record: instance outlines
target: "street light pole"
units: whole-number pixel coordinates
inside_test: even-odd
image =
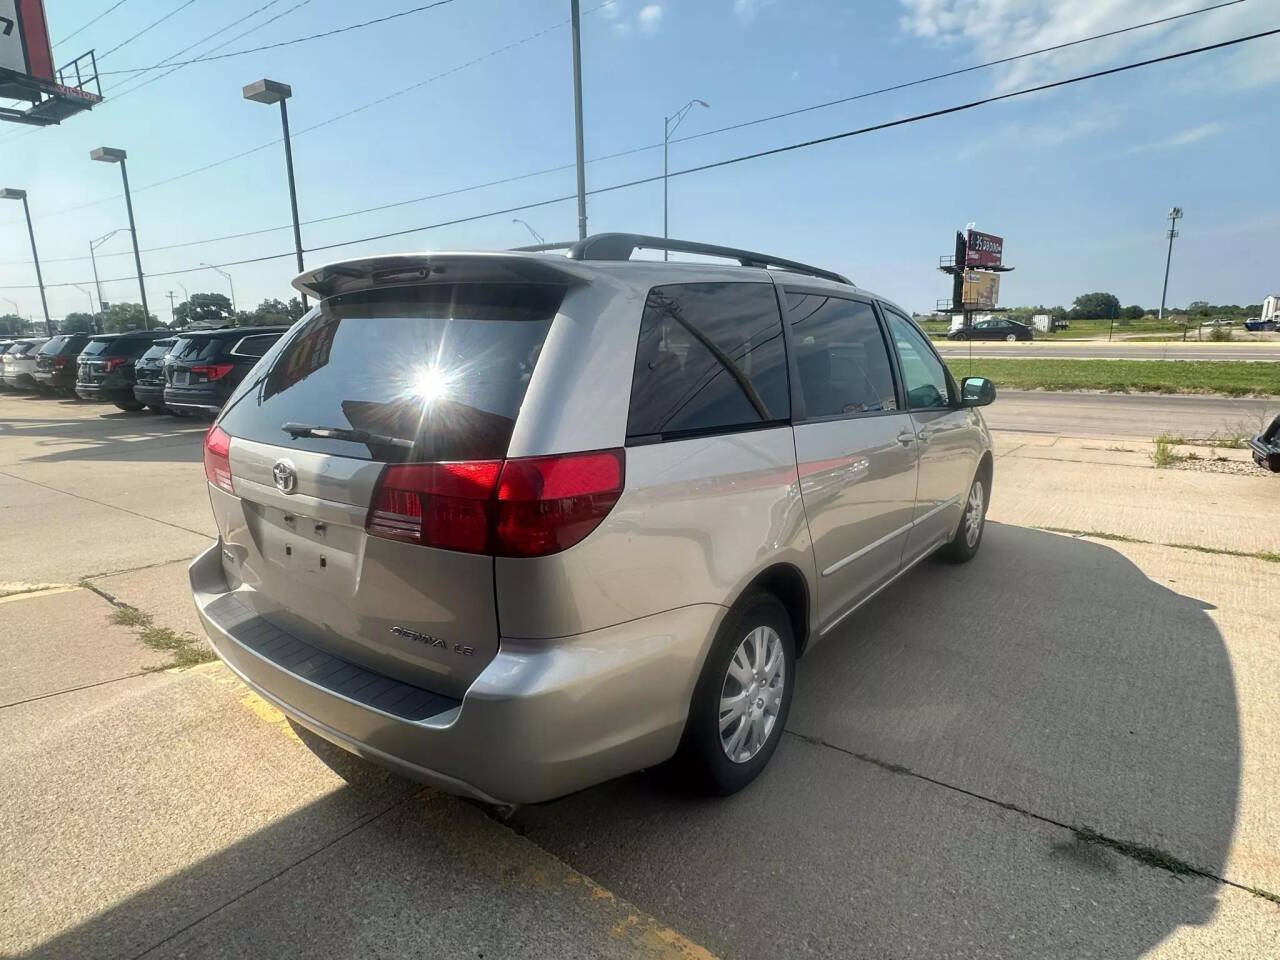
[[[136,267],[143,313],[143,330],[149,329],[149,307],[147,301],[135,223],[127,174],[126,153],[123,149],[101,147],[91,151],[91,159],[102,162],[120,164]]]
[[[295,181],[287,107],[287,100],[292,94],[291,86],[280,82],[264,79],[243,87],[242,92],[244,99],[267,104],[279,103],[281,112],[282,127],[292,219],[297,267],[299,274],[304,271],[303,249],[301,240]],[[301,293],[301,301],[304,311],[308,306],[307,294]]]
[[[229,283],[231,295],[231,303],[233,314],[237,311],[235,297],[233,280],[230,274],[215,266],[205,262],[201,262],[201,265],[213,270],[223,276]]]
[[[585,239],[587,235],[586,195],[585,184],[581,62],[580,17],[580,7],[579,0],[571,0],[572,54],[575,118],[575,134],[578,222],[578,234],[580,240]]]
[[[29,235],[33,258],[43,310],[47,335],[53,336],[53,329],[48,309],[47,300],[40,267],[36,243],[27,197],[26,191],[12,188],[6,188],[0,191],[0,199],[21,199],[23,206]]]
[[[668,231],[668,150],[670,137],[694,105],[699,105],[705,108],[709,108],[709,104],[703,100],[694,98],[684,105],[673,115],[664,117],[663,166],[663,236],[664,240],[669,238]],[[663,250],[664,261],[669,260],[669,251]]]
[[[539,245],[545,244],[545,239],[526,221],[520,218],[513,218],[511,222],[522,224],[529,232],[532,235]]]
[[[75,288],[83,293],[85,293],[89,301],[90,307],[90,313],[91,319],[95,312],[94,308],[93,295],[91,291],[77,284],[72,284]]]

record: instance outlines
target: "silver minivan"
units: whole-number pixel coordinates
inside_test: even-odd
[[[873,596],[935,551],[962,562],[979,550],[992,480],[992,441],[977,408],[994,400],[994,386],[978,377],[955,383],[929,341],[903,310],[829,271],[749,251],[625,234],[601,234],[558,252],[433,253],[352,260],[311,270],[293,283],[319,304],[271,348],[228,401],[205,440],[204,465],[220,539],[189,568],[197,609],[218,654],[246,683],[300,724],[354,753],[446,790],[504,806],[545,800],[675,758],[696,781],[721,794],[742,788],[763,769],[783,735],[799,658]],[[638,248],[726,257],[736,263],[631,260]]]

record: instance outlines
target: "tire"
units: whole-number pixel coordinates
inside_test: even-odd
[[[114,405],[118,408],[124,411],[135,412],[143,410],[146,405],[138,401],[117,401]]]
[[[1006,334],[1005,340],[1008,342],[1017,342],[1018,338],[1017,334]]]
[[[958,341],[965,341],[969,339],[968,335],[962,332],[961,332],[954,335],[951,339]]]
[[[940,552],[944,558],[954,563],[968,562],[976,555],[980,547],[985,529],[985,517],[990,497],[990,474],[981,467],[971,484],[958,527],[952,539]],[[970,520],[976,509],[977,515],[976,527]]]
[[[699,788],[720,795],[734,794],[756,778],[769,761],[782,736],[794,688],[795,640],[789,616],[780,601],[771,593],[760,591],[745,595],[728,613],[712,643],[694,692],[677,763]],[[726,728],[726,742],[722,741],[720,721],[722,702],[726,689],[734,699],[743,690],[748,712]],[[735,671],[753,685],[764,671],[770,671],[774,683],[754,691],[730,677],[730,667],[736,663]],[[759,638],[766,661],[758,671],[753,655]],[[738,759],[730,759],[728,752],[741,728],[743,738],[736,748]],[[750,739],[762,730],[764,741],[757,743]],[[781,658],[777,667],[770,668],[774,655]]]

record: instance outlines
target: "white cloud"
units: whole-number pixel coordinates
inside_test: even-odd
[[[973,60],[993,60],[1183,13],[1200,5],[1192,0],[1184,0],[1173,7],[1167,0],[899,0],[904,10],[899,22],[904,33],[941,45],[969,47]],[[1152,54],[1181,50],[1269,28],[1267,4],[1244,3],[1231,7],[1021,60],[993,69],[996,89],[1002,91]],[[1261,40],[1226,53],[1209,54],[1182,62],[1182,68],[1152,67],[1151,72],[1175,70],[1173,83],[1215,84],[1232,90],[1280,81],[1280,58]]]
[[[963,146],[956,156],[961,160],[970,160],[990,150],[1047,149],[1116,129],[1120,125],[1121,115],[1116,111],[1095,109],[1068,118],[1060,122],[1032,124],[1017,124],[1007,125],[990,134],[974,140]]]
[[[1228,128],[1226,124],[1218,122],[1212,122],[1189,128],[1169,137],[1133,146],[1125,152],[1130,154],[1150,150],[1160,150],[1176,148],[1194,143],[1217,135],[1223,132]]]
[[[609,20],[615,20],[622,14],[622,6],[619,0],[607,0],[597,9],[602,17]]]
[[[764,7],[772,5],[776,0],[734,0],[733,7],[733,12],[738,19],[745,23],[751,22]]]
[[[648,4],[640,9],[636,16],[636,24],[641,31],[650,34],[658,31],[663,15],[663,7],[659,4]]]

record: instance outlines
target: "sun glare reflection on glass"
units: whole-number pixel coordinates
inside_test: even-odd
[[[414,375],[411,388],[414,395],[425,403],[432,403],[447,398],[453,378],[439,367],[430,366],[419,369]]]

